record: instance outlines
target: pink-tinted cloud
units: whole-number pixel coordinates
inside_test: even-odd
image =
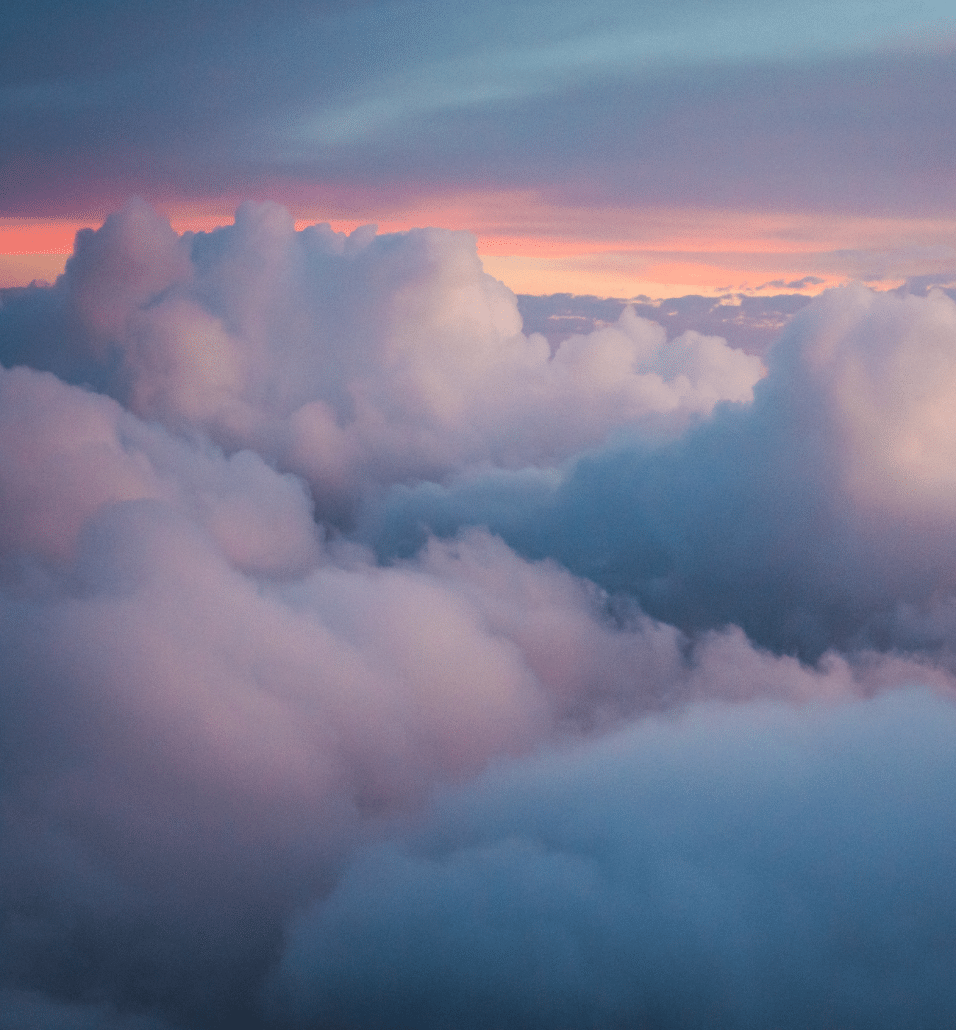
[[[0,325],[0,1022],[73,1030],[289,1030],[300,1026],[561,1025],[652,1017],[666,1030],[718,1013],[730,1025],[767,1025],[818,1010],[851,1026],[903,1025],[900,997],[919,997],[912,1019],[942,1027],[953,1011],[948,937],[953,654],[952,497],[945,426],[955,305],[942,292],[902,298],[860,288],[823,294],[797,313],[762,365],[758,358],[684,324],[675,335],[630,309],[559,341],[525,333],[514,294],[483,272],[468,236],[435,229],[383,235],[295,227],[279,206],[244,206],[229,229],[181,236],[147,206],[135,203],[80,239],[62,280],[4,294]],[[785,654],[795,639],[811,662]]]
[[[448,475],[463,464],[554,465],[581,448],[598,444],[615,430],[675,432],[722,400],[746,402],[763,369],[757,358],[731,349],[720,339],[688,333],[669,345],[659,326],[625,311],[616,325],[564,342],[553,355],[542,336],[524,336],[514,294],[482,271],[471,236],[431,229],[378,237],[370,227],[346,237],[319,225],[295,233],[289,213],[276,206],[241,207],[234,226],[201,236],[178,235],[145,205],[133,204],[97,232],[82,232],[65,276],[51,295],[69,310],[59,343],[67,362],[86,360],[101,369],[115,365],[110,390],[134,412],[178,431],[203,431],[226,448],[251,447],[313,483],[320,503],[353,505],[359,484]]]

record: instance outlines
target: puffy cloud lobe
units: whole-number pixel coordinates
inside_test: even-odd
[[[398,491],[367,515],[367,533],[384,550],[414,546],[416,524],[447,531],[473,520],[490,525],[527,554],[553,556],[610,588],[631,591],[656,615],[689,628],[736,622],[763,643],[816,656],[832,646],[903,641],[893,626],[901,602],[912,612],[950,594],[956,584],[953,472],[956,454],[949,416],[956,373],[956,303],[943,293],[898,297],[855,287],[824,294],[798,313],[770,355],[770,375],[757,386],[753,406],[720,410],[672,444],[655,450],[621,440],[578,460],[560,480],[524,476],[468,477],[448,489],[435,485]]]
[[[319,549],[318,530],[312,518],[312,502],[302,484],[290,476],[278,476],[255,453],[244,451],[226,459],[212,447],[192,447],[157,427],[147,426],[110,399],[71,387],[50,375],[22,368],[0,371],[0,489],[5,515],[0,533],[3,552],[20,551],[45,560],[67,561],[75,556],[78,540],[88,520],[106,507],[125,501],[153,499],[171,503],[203,526],[226,556],[241,569],[277,575],[306,568],[315,562]]]
[[[669,344],[660,327],[625,310],[615,325],[564,341],[553,356],[541,335],[523,336],[515,296],[482,271],[470,235],[431,229],[380,237],[369,226],[345,238],[320,225],[295,233],[289,213],[275,205],[243,205],[234,225],[205,235],[179,237],[143,203],[132,203],[96,232],[84,231],[56,292],[68,314],[62,325],[65,352],[56,371],[92,361],[87,379],[101,382],[132,411],[181,432],[203,432],[230,450],[249,447],[310,481],[325,512],[356,503],[356,491],[371,484],[444,477],[465,465],[551,465],[623,428],[673,434],[723,400],[747,402],[764,368],[758,358],[729,348],[723,340],[688,332]]]
[[[956,1004],[956,902],[950,869],[956,826],[950,801],[956,782],[956,707],[926,692],[905,692],[864,703],[796,709],[760,703],[736,709],[696,707],[678,718],[649,720],[577,752],[505,766],[459,792],[444,795],[417,833],[360,852],[334,891],[295,921],[274,985],[275,1004],[299,1026],[387,1027],[557,1027],[646,1025],[664,1029],[682,1027],[946,1027]]]
[[[344,542],[324,544],[302,485],[245,450],[228,457],[205,444],[185,442],[140,421],[107,398],[62,383],[48,374],[17,369],[0,374],[2,408],[0,486],[10,515],[4,526],[6,614],[34,680],[49,675],[47,689],[59,691],[60,661],[71,670],[82,704],[101,693],[111,718],[136,720],[145,705],[148,725],[166,724],[175,736],[186,720],[196,763],[240,753],[257,783],[269,779],[256,764],[258,750],[268,764],[276,739],[289,765],[299,748],[320,794],[319,756],[357,757],[361,780],[380,761],[387,769],[372,792],[403,792],[402,768],[454,774],[473,770],[495,751],[527,746],[549,723],[591,719],[603,705],[610,720],[696,691],[682,635],[625,605],[613,606],[601,591],[549,563],[531,564],[483,533],[446,544],[434,543],[413,561],[382,569],[362,550]],[[295,743],[300,731],[311,732],[305,715],[315,704],[315,741]],[[228,697],[235,722],[215,717]],[[272,720],[261,749],[254,742]]]

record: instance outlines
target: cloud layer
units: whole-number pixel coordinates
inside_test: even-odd
[[[134,189],[158,201],[259,194],[272,188],[300,204],[322,192],[361,198],[373,194],[401,206],[416,198],[482,189],[542,191],[558,207],[642,197],[648,205],[937,215],[950,209],[954,131],[943,98],[953,94],[953,63],[936,42],[954,29],[950,7],[932,0],[906,8],[874,0],[843,4],[838,13],[807,0],[791,10],[775,5],[674,3],[665,10],[646,4],[594,3],[585,19],[575,4],[487,4],[479,11],[454,11],[432,0],[409,7],[382,0],[348,4],[282,2],[265,11],[257,3],[173,2],[140,10],[108,0],[82,5],[11,0],[0,50],[0,108],[5,132],[0,167],[4,213],[48,216],[109,209]]]
[[[340,236],[321,226],[295,233],[288,213],[273,205],[241,207],[233,227],[182,237],[139,202],[77,239],[66,273],[54,286],[4,291],[0,326],[0,1025],[73,1030],[257,1030],[323,1026],[729,1026],[949,1026],[955,1013],[950,876],[953,708],[953,450],[948,429],[956,306],[944,293],[895,298],[859,288],[822,295],[796,315],[766,361],[688,328],[675,337],[628,308],[608,325],[552,342],[523,330],[515,296],[483,272],[467,235],[434,230]]]
[[[697,708],[676,720],[648,720],[587,750],[500,769],[463,792],[443,797],[430,819],[410,839],[378,845],[359,854],[334,891],[293,923],[275,991],[300,1026],[424,1027],[560,1027],[642,1025],[658,1027],[944,1027],[956,1003],[952,977],[956,904],[949,872],[956,833],[950,798],[956,783],[956,707],[925,694],[905,693],[875,702],[799,711],[760,703],[742,709]]]
[[[551,555],[610,589],[636,593],[651,612],[689,628],[737,623],[766,645],[816,656],[833,645],[906,643],[916,638],[952,649],[935,613],[950,605],[956,542],[952,532],[954,443],[950,425],[956,349],[956,304],[940,290],[923,297],[880,294],[856,286],[823,295],[795,316],[769,355],[770,373],[756,388],[753,406],[723,409],[673,443],[652,450],[638,442],[615,442],[574,462],[559,483],[545,485],[520,476],[468,477],[450,488],[430,484],[397,492],[370,517],[370,533],[385,551],[409,547],[422,523],[444,532],[471,520],[488,524],[529,555]]]

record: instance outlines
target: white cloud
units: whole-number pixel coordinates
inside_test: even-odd
[[[288,213],[275,205],[242,206],[234,226],[193,240],[178,237],[144,205],[134,204],[83,239],[62,284],[85,331],[66,346],[120,359],[111,391],[141,417],[159,420],[177,432],[204,432],[229,449],[249,447],[309,480],[319,497],[354,503],[356,490],[374,484],[445,476],[465,465],[552,465],[620,430],[674,434],[722,400],[746,402],[763,371],[759,359],[727,347],[724,340],[687,333],[669,344],[660,327],[626,311],[616,325],[563,342],[553,358],[543,337],[523,335],[515,296],[482,270],[470,235],[426,228],[388,237],[363,229],[346,238],[320,226],[295,233]]]
[[[526,554],[551,556],[608,587],[636,593],[654,614],[689,628],[738,622],[763,643],[816,657],[832,646],[900,641],[888,626],[899,602],[923,606],[956,590],[956,539],[954,535],[956,446],[950,418],[956,374],[956,303],[942,292],[900,297],[854,287],[822,294],[795,316],[769,355],[770,373],[756,388],[754,405],[722,410],[675,441],[654,451],[632,441],[617,439],[570,464],[565,477],[545,482],[522,476],[464,476],[459,483],[400,489],[368,508],[365,533],[384,551],[406,547],[424,525],[445,533],[471,521],[489,525]]]

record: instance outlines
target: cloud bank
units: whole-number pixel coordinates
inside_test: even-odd
[[[953,704],[910,692],[876,702],[798,711],[764,703],[733,712],[721,707],[698,708],[677,720],[649,720],[584,751],[501,769],[463,792],[443,797],[429,821],[411,838],[362,851],[331,895],[295,920],[277,977],[277,992],[299,1026],[428,1027],[558,1027],[644,1025],[659,1027],[943,1027],[953,1011],[954,903],[950,867],[956,832],[950,799],[956,776]],[[922,757],[912,765],[915,741]]]
[[[530,556],[551,555],[610,589],[635,593],[652,613],[690,629],[736,622],[765,645],[817,657],[830,646],[930,644],[950,652],[951,639],[942,627],[954,585],[953,474],[956,458],[950,417],[956,357],[956,304],[943,292],[894,297],[857,287],[825,293],[796,315],[768,356],[770,375],[757,385],[752,406],[721,409],[677,440],[657,449],[619,440],[579,458],[556,484],[524,481],[519,476],[469,477],[449,488],[430,484],[398,492],[370,517],[370,531],[385,552],[409,547],[423,523],[445,532],[473,520],[489,525]]]
[[[688,328],[676,336],[627,308],[610,324],[554,342],[524,331],[514,295],[483,272],[467,235],[436,230],[339,236],[320,226],[298,232],[275,205],[241,207],[233,227],[181,237],[141,202],[78,237],[76,252],[56,285],[3,292],[0,332],[0,1026],[132,1030],[516,1026],[948,1026],[956,1014],[951,877],[954,731],[951,401],[956,305],[941,292],[902,298],[855,289],[824,294],[795,316],[766,361]]]

